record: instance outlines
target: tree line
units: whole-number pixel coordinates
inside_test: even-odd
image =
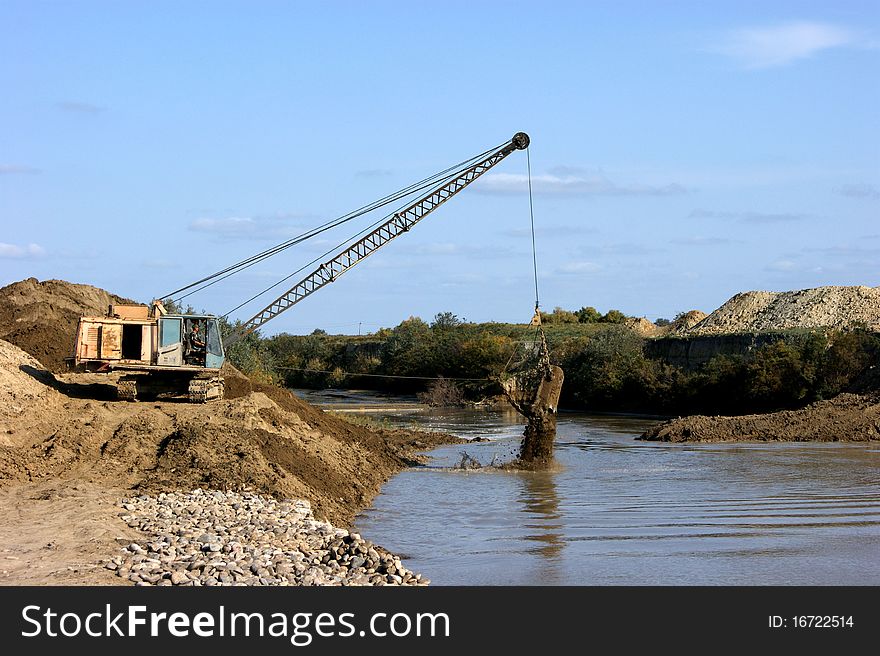
[[[563,408],[665,414],[740,414],[798,407],[853,389],[876,388],[877,372],[872,368],[880,362],[880,336],[867,331],[786,331],[774,336],[774,340],[752,351],[734,355],[716,355],[700,367],[688,370],[646,353],[646,339],[623,325],[627,317],[614,309],[602,315],[591,307],[572,312],[558,308],[542,316],[552,361],[563,368],[566,377],[561,404]],[[289,387],[325,388],[330,387],[365,388],[414,393],[425,391],[432,379],[442,377],[444,394],[454,391],[454,395],[475,400],[501,391],[493,380],[535,340],[535,328],[522,324],[470,323],[447,311],[428,322],[413,316],[394,327],[363,336],[329,335],[319,329],[309,336],[283,334],[264,338],[254,332],[228,349],[229,360],[249,375]],[[226,324],[224,330],[230,332],[237,326]]]

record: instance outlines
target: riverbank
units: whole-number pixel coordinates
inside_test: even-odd
[[[97,564],[118,554],[122,545],[155,538],[135,531],[119,518],[118,500],[123,496],[152,495],[196,488],[258,494],[268,498],[309,500],[316,519],[344,528],[357,512],[369,506],[384,482],[394,474],[421,461],[420,451],[459,440],[453,436],[398,429],[370,429],[327,414],[282,389],[255,383],[231,368],[224,371],[230,398],[204,405],[171,402],[137,403],[115,401],[98,379],[50,373],[35,359],[9,343],[0,340],[0,517],[4,517],[0,530],[0,582],[38,584],[103,584],[124,582]]]
[[[880,440],[880,396],[872,395],[841,394],[833,399],[816,402],[802,409],[732,417],[698,415],[670,420],[649,429],[636,439],[650,441],[675,442],[729,442],[733,441],[794,442],[816,441],[821,442],[859,442]]]

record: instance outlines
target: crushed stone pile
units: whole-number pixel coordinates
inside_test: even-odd
[[[51,371],[60,372],[65,370],[64,358],[70,356],[73,351],[75,332],[79,317],[83,315],[105,315],[110,304],[131,304],[136,302],[109,293],[96,287],[57,280],[40,281],[35,278],[30,278],[0,288],[0,338],[12,343],[29,353]]]
[[[649,338],[659,336],[663,330],[645,317],[629,317],[625,323],[626,327],[643,337]]]
[[[816,288],[785,292],[751,291],[737,294],[699,323],[679,334],[686,336],[710,335],[749,332],[761,332],[801,328],[848,328],[861,327],[880,332],[880,288],[861,286],[825,286]]]
[[[684,335],[708,316],[706,313],[698,310],[691,310],[677,317],[669,326],[665,327],[664,336],[677,336]]]
[[[117,556],[106,562],[105,567],[137,585],[181,586],[392,585],[427,585],[430,581],[404,567],[399,557],[353,533],[314,518],[308,500],[277,500],[259,495],[197,489],[189,492],[141,496],[122,500],[124,522],[147,535],[148,539],[131,543]]]

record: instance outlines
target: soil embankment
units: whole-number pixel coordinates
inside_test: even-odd
[[[127,494],[151,494],[196,488],[245,491],[279,499],[294,498],[310,500],[316,517],[343,526],[377,494],[382,483],[399,470],[419,462],[418,451],[456,438],[397,430],[372,430],[329,416],[281,389],[255,385],[232,369],[225,373],[235,397],[204,405],[181,403],[132,403],[91,398],[97,386],[90,380],[79,383],[77,375],[53,375],[22,350],[0,339],[0,517],[0,583],[121,583],[95,564],[99,554],[108,559],[136,536],[119,519],[118,499]]]
[[[86,315],[99,316],[106,314],[109,304],[131,304],[136,302],[115,295],[96,287],[57,280],[40,281],[32,277],[0,288],[0,338],[18,346],[41,362],[50,372],[63,372],[65,368],[64,359],[72,354],[76,327],[80,316]]]
[[[386,477],[415,462],[414,451],[448,439],[444,436],[385,430],[373,431],[327,415],[282,389],[254,384],[230,367],[225,373],[234,397],[206,405],[183,403],[128,403],[93,397],[102,375],[52,374],[20,349],[0,340],[0,377],[4,383],[0,405],[0,485],[71,476],[79,479],[148,492],[205,487],[220,489],[246,489],[278,497],[303,497],[313,502],[317,516],[345,523],[370,500]]]
[[[134,494],[159,494],[176,490],[208,489],[238,491],[278,499],[307,499],[317,519],[345,525],[372,500],[389,476],[420,461],[419,451],[457,439],[450,436],[398,430],[372,430],[329,415],[280,388],[255,383],[230,366],[224,369],[228,398],[204,405],[175,402],[133,403],[116,400],[107,375],[59,373],[73,339],[78,315],[105,312],[107,304],[122,300],[95,288],[55,281],[41,283],[31,279],[0,289],[0,332],[21,343],[24,349],[0,338],[0,517],[0,583],[61,584],[123,583],[97,563],[97,558],[111,558],[138,536],[119,517],[119,499]]]
[[[855,442],[880,440],[880,397],[842,394],[832,399],[814,403],[802,409],[732,417],[714,417],[698,415],[667,421],[646,431],[639,439],[643,440],[671,442],[776,441],[812,441],[827,442],[844,441]]]

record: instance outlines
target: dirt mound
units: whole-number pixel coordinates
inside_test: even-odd
[[[70,356],[73,350],[76,326],[80,315],[104,315],[110,304],[130,304],[135,302],[109,293],[96,287],[57,280],[39,281],[34,277],[0,288],[0,338],[17,345],[34,357],[48,369],[55,372],[65,371],[64,358]]]
[[[200,405],[184,403],[134,403],[88,399],[93,384],[76,374],[54,375],[16,346],[0,340],[0,486],[58,476],[117,488],[154,492],[200,487],[253,491],[281,498],[306,498],[312,501],[318,515],[342,524],[367,505],[385,480],[403,467],[417,463],[415,450],[450,441],[450,437],[400,431],[375,431],[343,421],[305,403],[286,390],[253,383],[230,366],[224,372],[236,398]]]
[[[96,288],[63,282],[29,279],[0,289],[0,334],[10,341],[0,340],[0,513],[10,521],[0,524],[0,546],[23,556],[12,580],[35,582],[101,583],[100,572],[94,573],[94,554],[115,548],[114,539],[126,532],[116,519],[116,499],[123,494],[202,488],[255,492],[279,498],[308,498],[317,517],[344,525],[369,504],[389,476],[420,461],[417,451],[457,439],[445,435],[371,429],[355,425],[314,408],[286,390],[253,382],[228,364],[223,370],[229,398],[203,405],[170,402],[136,403],[117,401],[111,383],[115,375],[58,373],[71,347],[77,320],[81,314],[103,314],[111,303],[130,302]],[[64,508],[65,517],[59,519],[55,511]],[[0,570],[1,582],[11,569]]]
[[[664,332],[664,336],[677,336],[684,335],[695,326],[705,319],[708,315],[702,311],[696,310],[692,310],[682,314],[666,327]]]
[[[712,417],[699,415],[668,421],[650,429],[638,439],[653,441],[678,442],[694,441],[701,442],[744,441],[880,441],[880,398],[842,394],[833,399],[817,402],[799,410],[733,417]]]
[[[841,328],[862,327],[880,332],[880,288],[860,286],[826,286],[816,288],[787,292],[753,291],[737,294],[703,320],[681,334],[688,336],[751,332],[760,332],[799,328],[820,328],[824,327]]]
[[[27,439],[32,435],[31,431],[45,428],[45,411],[59,406],[59,394],[45,383],[45,376],[51,376],[35,359],[14,345],[0,339],[0,479],[28,480],[27,457],[15,448],[19,435]]]
[[[20,415],[27,407],[42,402],[49,396],[57,393],[26,371],[40,372],[43,368],[35,359],[16,346],[0,339],[0,420]]]
[[[662,329],[646,318],[644,317],[639,318],[633,317],[629,317],[625,323],[626,327],[634,331],[642,337],[655,337],[661,334]]]

